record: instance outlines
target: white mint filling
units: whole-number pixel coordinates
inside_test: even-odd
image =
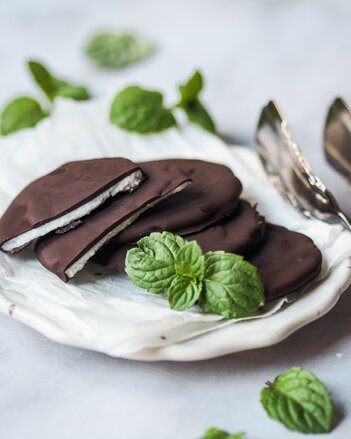
[[[80,258],[70,266],[66,269],[65,273],[69,278],[73,278],[75,274],[83,268],[86,264],[96,253],[99,249],[110,241],[110,240],[124,229],[129,226],[143,213],[150,208],[151,208],[163,200],[174,194],[183,190],[191,182],[185,182],[166,195],[152,202],[139,210],[118,225],[108,233],[99,241],[93,246]]]
[[[9,252],[22,246],[57,229],[65,226],[87,215],[100,206],[109,198],[114,196],[120,192],[131,191],[138,187],[143,178],[142,170],[137,170],[103,192],[95,198],[71,211],[70,212],[29,231],[7,241],[1,245],[2,250]]]

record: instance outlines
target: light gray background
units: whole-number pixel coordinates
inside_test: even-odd
[[[309,161],[338,197],[341,204],[351,213],[350,188],[324,161],[321,145],[321,135],[327,106],[336,95],[343,95],[351,104],[351,2],[335,0],[179,0],[175,1],[155,0],[102,0],[98,1],[80,0],[1,0],[0,9],[1,105],[14,95],[36,92],[25,69],[24,60],[30,57],[38,57],[46,61],[55,71],[87,84],[98,95],[127,81],[165,89],[170,102],[174,97],[174,86],[196,67],[202,68],[207,80],[205,98],[222,132],[242,143],[253,145],[254,130],[260,108],[273,96],[281,104]],[[0,315],[0,436],[9,439],[49,438],[190,439],[199,437],[211,424],[232,431],[245,430],[248,438],[297,438],[300,434],[290,433],[277,423],[268,419],[259,404],[259,392],[265,381],[295,365],[304,366],[317,374],[328,386],[338,407],[339,424],[329,438],[349,438],[351,429],[351,382],[350,377],[351,343],[351,307],[349,294],[345,294],[336,307],[326,316],[304,328],[277,346],[233,355],[214,360],[187,364],[165,363],[142,363],[113,359],[96,353],[60,346],[5,316]],[[136,29],[153,39],[158,47],[157,53],[149,60],[136,67],[113,73],[99,72],[84,58],[83,49],[90,32],[103,27]]]

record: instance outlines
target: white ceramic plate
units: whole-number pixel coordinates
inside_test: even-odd
[[[305,219],[290,206],[269,183],[254,152],[240,147],[229,148],[217,138],[193,126],[170,130],[158,135],[144,137],[125,133],[110,125],[107,116],[109,99],[85,103],[60,101],[52,117],[42,122],[37,128],[21,132],[0,140],[0,215],[11,200],[28,182],[67,161],[106,156],[124,156],[136,161],[172,157],[200,158],[224,163],[231,167],[244,184],[244,195],[249,201],[258,203],[260,211],[271,221],[305,233],[313,238],[323,253],[323,268],[321,278],[293,303],[287,304],[284,299],[269,305],[255,318],[242,321],[226,321],[219,316],[207,315],[195,307],[185,312],[177,312],[169,309],[167,301],[160,296],[150,294],[132,285],[125,276],[117,276],[92,264],[67,285],[41,267],[30,250],[15,258],[0,254],[0,310],[58,342],[102,352],[115,356],[145,360],[169,360],[186,361],[210,358],[230,353],[277,343],[302,326],[316,319],[331,309],[350,282],[351,234],[339,227]]]

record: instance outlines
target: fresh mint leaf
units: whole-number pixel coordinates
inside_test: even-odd
[[[245,433],[242,432],[234,434],[227,433],[226,431],[220,430],[216,428],[210,428],[205,434],[202,438],[203,439],[245,439]]]
[[[179,86],[179,90],[181,98],[177,106],[182,107],[195,100],[199,97],[198,96],[203,88],[203,83],[204,83],[202,74],[197,70],[185,84]]]
[[[176,275],[175,262],[179,249],[187,243],[183,238],[168,232],[159,233],[155,232],[139,240],[136,247],[128,251],[126,259],[126,272],[134,284],[147,290],[154,293],[166,293],[171,285]]]
[[[110,121],[115,125],[124,130],[144,134],[159,132],[176,125],[175,119],[170,110],[163,107],[163,96],[160,92],[147,90],[141,88],[137,86],[129,86],[118,93],[113,100],[110,111]]]
[[[1,114],[1,134],[4,136],[25,128],[30,128],[35,126],[43,119],[49,115],[43,111],[39,103],[31,97],[18,97],[6,105]]]
[[[176,106],[183,109],[190,121],[200,126],[211,133],[216,133],[215,123],[204,106],[200,101],[199,96],[204,86],[203,75],[198,71],[195,72],[186,83],[179,86],[180,99]]]
[[[88,91],[84,86],[72,84],[64,80],[58,78],[51,74],[45,66],[37,61],[31,60],[28,63],[28,67],[32,75],[34,80],[44,93],[51,102],[57,97],[69,98],[80,101],[81,100],[86,100],[90,99],[90,95]]]
[[[256,312],[265,302],[264,290],[262,282],[255,267],[238,255],[218,251],[205,253],[205,262],[204,289],[201,295],[199,303],[202,309],[206,312],[219,314],[226,318],[240,318],[250,316]]]
[[[200,126],[206,130],[214,134],[216,133],[216,128],[215,124],[213,120],[201,102],[197,99],[190,102],[183,106],[183,109],[187,115],[188,119],[192,122]]]
[[[196,241],[186,242],[186,244],[180,248],[176,256],[175,263],[176,273],[180,275],[187,276],[192,278],[195,277],[200,281],[203,279],[205,266],[203,253],[200,247]]]
[[[149,56],[154,50],[154,46],[148,41],[130,33],[120,33],[104,32],[96,35],[91,39],[87,47],[86,52],[90,59],[99,67],[110,69],[118,69],[135,63]]]
[[[180,311],[184,310],[190,307],[199,299],[202,289],[202,282],[195,278],[180,275],[176,275],[173,279],[168,291],[168,295],[169,301],[171,308]]]
[[[293,368],[275,378],[274,383],[267,383],[268,386],[262,389],[261,394],[261,402],[264,408],[270,417],[283,423],[288,429],[306,433],[319,433],[330,432],[332,428],[333,410],[333,405],[327,390],[314,374],[301,368]]]

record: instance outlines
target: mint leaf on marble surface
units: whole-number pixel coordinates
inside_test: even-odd
[[[108,69],[118,69],[138,62],[146,58],[154,51],[154,47],[152,43],[145,39],[137,36],[131,33],[102,32],[93,36],[88,45],[86,51],[88,56],[97,66]]]
[[[215,123],[204,106],[200,101],[199,97],[204,85],[203,75],[197,69],[187,82],[179,86],[180,99],[176,106],[183,109],[190,121],[200,126],[211,133],[216,133]]]
[[[171,111],[163,106],[163,96],[160,92],[148,90],[135,86],[129,86],[118,93],[115,97],[111,105],[110,112],[110,122],[124,130],[134,132],[141,134],[147,134],[160,132],[176,125],[176,121]]]
[[[49,115],[43,110],[38,102],[33,98],[24,96],[16,98],[6,105],[1,114],[1,135],[5,136],[25,128],[30,128],[35,126],[43,119]]]
[[[270,417],[283,423],[288,429],[306,433],[321,433],[330,432],[332,428],[333,412],[333,405],[328,391],[318,378],[313,374],[302,368],[295,367],[276,377],[273,383],[268,382],[266,387],[261,390],[261,401],[262,405]]]
[[[231,434],[225,431],[215,428],[210,428],[201,439],[245,439],[245,433],[241,432],[239,433]]]
[[[171,285],[176,275],[175,263],[177,254],[180,248],[186,245],[187,241],[180,237],[171,233],[167,232],[160,233],[154,232],[138,241],[137,247],[128,251],[126,258],[126,272],[134,284],[145,289],[150,292],[157,293],[166,293]]]
[[[199,301],[201,308],[206,312],[219,314],[226,318],[240,318],[247,317],[254,314],[265,302],[264,287],[255,267],[238,255],[221,251],[209,252],[205,254],[204,288]]]
[[[47,97],[52,102],[57,97],[61,97],[73,99],[78,101],[90,99],[90,94],[84,86],[79,85],[75,85],[66,81],[67,80],[60,79],[55,76],[41,63],[31,59],[27,64],[34,80]]]

